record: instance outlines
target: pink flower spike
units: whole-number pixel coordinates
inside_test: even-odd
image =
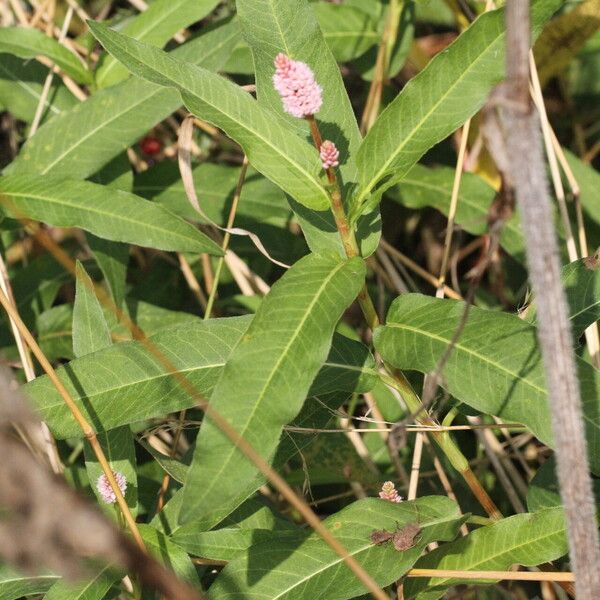
[[[107,504],[112,504],[116,502],[116,496],[105,474],[103,474],[97,479],[96,487],[102,498]],[[127,484],[126,478],[122,473],[113,471],[113,475],[123,495],[125,495]]]
[[[403,501],[402,497],[398,493],[392,481],[386,481],[382,486],[382,490],[378,493],[380,498],[394,503],[399,503]]]
[[[295,117],[302,118],[317,113],[322,104],[322,89],[316,82],[312,71],[308,65],[302,62],[290,59],[287,55],[279,53],[274,61],[276,69],[273,79],[274,87],[282,99],[284,111]]]
[[[339,152],[334,143],[330,140],[326,140],[321,144],[320,151],[320,156],[324,169],[326,170],[332,167],[337,167],[339,164]]]

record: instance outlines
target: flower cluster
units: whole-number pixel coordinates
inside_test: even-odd
[[[337,167],[339,164],[339,152],[334,143],[330,140],[326,140],[321,144],[320,151],[320,156],[324,169],[326,170],[332,167]]]
[[[96,483],[96,487],[103,500],[108,504],[116,503],[116,496],[110,484],[106,475],[102,474],[98,479]],[[122,473],[113,471],[113,475],[123,495],[125,495],[127,484],[126,478]]]
[[[276,71],[273,77],[273,84],[282,99],[284,110],[289,114],[295,117],[302,118],[317,113],[322,103],[322,89],[316,82],[313,72],[307,64],[290,59],[287,55],[279,53],[274,61]]]
[[[386,481],[382,486],[382,490],[378,493],[380,498],[391,502],[398,503],[402,502],[402,497],[400,496],[395,488],[394,483],[390,481]]]

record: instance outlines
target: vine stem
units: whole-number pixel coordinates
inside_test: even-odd
[[[8,298],[2,290],[0,290],[0,302],[9,317],[14,323],[23,339],[27,344],[38,361],[61,396],[90,444],[107,479],[134,539],[141,550],[146,551],[145,545],[132,515],[114,476],[111,468],[94,430],[79,409],[75,402],[58,377],[54,369],[44,354]]]
[[[491,518],[500,519],[502,515],[471,469],[467,460],[447,432],[432,432],[433,439],[444,453],[454,468],[460,473],[480,504]],[[326,170],[331,201],[331,208],[337,228],[341,238],[347,258],[360,257],[360,251],[353,231],[350,226],[344,207],[335,171],[331,167]],[[394,369],[384,363],[385,369],[390,375],[381,374],[381,379],[391,387],[398,391],[415,420],[423,426],[432,426],[436,425],[435,421],[430,417],[425,407],[405,376],[400,370]],[[365,283],[359,294],[357,299],[369,327],[373,332],[380,324],[379,318]],[[313,115],[307,115],[306,119],[309,125],[314,144],[319,152],[322,144],[322,138],[316,121]]]

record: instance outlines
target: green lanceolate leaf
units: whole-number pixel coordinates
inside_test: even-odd
[[[197,116],[221,128],[243,148],[251,164],[301,203],[311,208],[323,210],[329,207],[329,197],[319,177],[322,169],[317,151],[306,142],[292,134],[286,125],[257,103],[249,94],[233,83],[200,67],[177,60],[158,49],[135,41],[107,28],[99,23],[89,22],[90,29],[108,51],[116,57],[135,74],[160,85],[177,89],[180,93],[186,107]]]
[[[359,56],[371,47],[379,43],[380,37],[373,20],[367,13],[353,7],[342,4],[314,3],[312,7],[326,42],[336,60],[340,62],[347,62]]]
[[[356,177],[355,155],[361,140],[359,129],[337,64],[325,41],[309,2],[305,0],[278,2],[271,0],[237,0],[236,4],[243,35],[252,50],[256,73],[257,96],[261,104],[280,117],[305,138],[311,136],[305,120],[284,113],[281,98],[273,86],[274,58],[281,52],[296,60],[301,60],[310,66],[322,88],[323,103],[316,116],[323,138],[332,140],[340,151],[340,171],[346,182],[355,181]]]
[[[135,39],[161,48],[174,34],[205,17],[218,4],[218,0],[157,0],[149,5],[147,9],[131,21],[122,29],[123,33]],[[96,83],[101,88],[113,85],[128,76],[128,71],[116,60],[108,55],[103,62],[96,75]]]
[[[109,329],[100,304],[94,292],[93,283],[81,263],[77,260],[76,269],[76,293],[73,314],[73,347],[75,356],[80,357],[110,346],[112,342]]]
[[[94,354],[74,360],[57,370],[58,375],[82,411],[98,431],[106,430],[194,406],[195,402],[168,371],[162,359],[166,357],[178,373],[185,375],[190,383],[205,397],[209,397],[233,348],[249,326],[252,316],[215,319],[205,322],[184,313],[175,313],[140,303],[139,307],[130,304],[129,311],[146,332],[157,330],[159,321],[166,330],[151,336],[152,350],[137,341],[119,343]],[[372,371],[373,358],[363,346],[335,335],[331,352],[310,390],[311,394],[318,395],[336,386],[348,386],[344,391],[362,393],[370,390],[375,381]],[[47,378],[43,375],[24,387],[55,435],[60,438],[77,436],[80,432],[63,401]]]
[[[104,276],[106,282],[116,306],[120,308],[125,297],[126,280],[129,257],[129,247],[127,244],[111,241],[89,234],[86,237],[91,251]]]
[[[569,305],[569,313],[574,337],[580,337],[589,325],[600,319],[600,260],[595,257],[591,257],[576,261],[564,266],[561,271],[561,277]]]
[[[15,117],[29,123],[33,120],[38,106],[42,98],[42,92],[48,72],[48,68],[35,61],[23,60],[8,54],[0,54],[0,104]],[[54,117],[78,104],[78,100],[69,92],[60,79],[54,77],[48,95],[43,100],[44,109],[42,114],[41,123],[45,123]]]
[[[180,578],[198,588],[200,587],[200,582],[194,565],[185,551],[175,544],[162,533],[149,525],[142,524],[138,527],[149,553],[159,560]]]
[[[261,304],[248,329],[234,350],[210,399],[210,406],[220,413],[265,459],[270,460],[275,452],[283,426],[292,420],[300,410],[313,380],[327,356],[335,325],[345,309],[354,299],[363,284],[365,269],[363,261],[359,259],[345,261],[333,255],[309,255],[298,262],[274,285]],[[180,523],[200,518],[210,527],[216,524],[251,494],[259,486],[256,468],[210,420],[205,420],[198,439],[194,459],[186,480]]]
[[[80,262],[76,264],[76,293],[73,314],[73,347],[75,356],[80,357],[109,347],[112,343],[108,326],[101,306],[95,294],[92,282]],[[126,476],[127,486],[125,498],[133,513],[137,513],[137,479],[135,450],[132,433],[128,425],[97,434],[98,440],[113,470]],[[95,484],[104,473],[93,450],[86,439],[84,450],[86,468],[92,488],[100,503],[114,517],[114,511],[106,505]]]
[[[103,600],[113,584],[118,581],[120,577],[114,570],[109,567],[105,567],[94,575],[78,582],[69,582],[61,580],[54,584],[44,597],[44,600]]]
[[[553,446],[546,382],[538,346],[536,329],[516,316],[472,307],[466,324],[443,371],[442,386],[458,399],[481,411],[525,424],[544,443]],[[428,373],[434,369],[453,337],[464,310],[464,303],[431,298],[417,294],[408,294],[395,300],[388,313],[387,325],[375,331],[375,347],[384,359],[396,367]],[[594,471],[600,470],[600,378],[594,368],[578,358],[577,363],[591,464]]]
[[[312,8],[317,19],[324,38],[336,61],[346,62],[358,57],[370,48],[379,43],[381,37],[376,28],[376,24],[372,16],[362,10],[345,4],[335,5],[324,3],[313,3]],[[255,71],[251,49],[244,43],[240,43],[224,67],[224,71],[228,73],[237,73],[247,75],[253,75]]]
[[[401,185],[387,192],[393,199],[405,206],[415,209],[420,209],[427,206],[435,208],[447,216],[449,211],[455,170],[447,167],[428,168],[421,165],[416,165],[403,177]],[[497,192],[481,178],[471,173],[463,173],[459,192],[456,216],[456,223],[469,233],[479,235],[488,232],[488,210]],[[510,254],[520,259],[524,259],[524,243],[518,215],[516,211],[503,227],[500,243]]]
[[[60,578],[53,574],[32,576],[22,574],[5,565],[0,565],[0,597],[4,600],[16,600],[22,597],[37,594],[42,594],[49,590]]]
[[[564,266],[561,270],[561,279],[566,295],[569,306],[569,316],[571,323],[573,336],[576,340],[581,337],[587,327],[597,321],[600,317],[600,259],[596,256],[586,258],[575,261]],[[535,301],[527,309],[525,321],[535,324],[537,314]]]
[[[557,559],[567,553],[568,549],[562,507],[533,513],[516,515],[473,531],[468,535],[434,550],[418,561],[414,568],[425,568],[472,571],[483,570],[501,571],[508,570],[514,563],[526,566],[534,566]],[[449,587],[462,583],[475,584],[473,580],[466,580],[443,578],[409,578],[404,584],[404,593],[406,600],[435,600],[442,597]],[[490,584],[489,580],[480,584]]]
[[[372,498],[357,501],[324,521],[325,525],[380,586],[385,587],[399,578],[412,567],[428,543],[437,540],[450,540],[454,538],[462,521],[455,504],[446,498],[431,496],[412,501],[395,504]],[[300,598],[343,600],[365,593],[364,587],[343,563],[342,559],[315,533],[302,540],[284,537],[252,545],[247,553],[241,554],[230,562],[216,579],[211,589],[211,599],[223,600],[242,595],[261,600],[276,600]],[[374,530],[386,530],[390,532],[409,524],[417,524],[421,529],[410,547],[400,552],[394,549],[392,543],[373,544],[370,537]]]
[[[140,342],[122,342],[88,357],[82,357],[57,370],[57,374],[93,426],[100,431],[158,416],[193,406],[195,402],[166,370],[164,364]],[[210,394],[232,349],[248,326],[250,319],[244,317],[202,322],[192,327],[187,326],[171,329],[150,338],[156,352],[165,357],[206,397]],[[77,436],[80,432],[47,377],[40,377],[24,387],[56,436],[61,438]]]
[[[37,56],[42,55],[52,60],[52,62],[68,75],[80,83],[89,83],[93,80],[91,74],[76,54],[70,51],[64,46],[35,28],[23,27],[5,27],[0,30],[0,52],[6,52],[25,59],[35,58]]]
[[[560,493],[560,489],[556,473],[556,463],[555,456],[551,456],[538,470],[529,485],[526,499],[528,510],[532,512],[549,508],[560,507],[563,505]],[[600,480],[594,478],[592,481],[593,492],[596,500],[596,504],[600,505]]]
[[[421,73],[412,79],[380,116],[362,143],[357,156],[360,186],[355,198],[356,210],[361,212],[363,204],[374,204],[383,192],[402,178],[427,150],[448,136],[481,108],[493,87],[504,79],[505,57],[504,47],[505,41],[504,10],[496,10],[480,16],[453,44],[437,55]],[[534,40],[540,32],[543,25],[562,4],[562,0],[538,0],[531,5],[531,17]]]
[[[181,97],[174,91],[134,77],[126,81],[92,95],[84,103],[79,103],[53,123],[47,123],[25,144],[17,158],[6,171],[11,173],[32,172],[39,174],[60,174],[75,178],[88,178],[142,136],[150,129],[181,106]],[[173,52],[173,56],[199,64],[207,69],[216,70],[226,61],[239,39],[239,29],[235,21],[231,21],[188,42]],[[4,63],[0,56],[0,78]]]
[[[600,175],[592,166],[585,163],[574,154],[564,148],[565,155],[571,169],[580,188],[580,192],[579,199],[585,211],[596,223],[600,223],[600,203],[598,203],[597,192],[600,185]]]
[[[51,176],[29,175],[9,175],[0,178],[0,206],[6,214],[15,218],[36,220],[58,227],[79,227],[106,239],[166,250],[205,252],[215,255],[223,254],[218,245],[190,224],[153,203],[148,202],[132,194],[92,183]]]
[[[355,158],[361,139],[355,116],[343,83],[338,66],[323,36],[310,4],[305,0],[296,0],[292,2],[274,2],[270,0],[238,0],[237,7],[243,34],[251,49],[255,63],[258,102],[283,119],[302,137],[310,139],[308,126],[304,119],[297,119],[284,113],[281,100],[273,86],[272,79],[275,70],[273,60],[279,52],[306,63],[313,69],[317,81],[323,89],[323,104],[316,116],[323,138],[333,140],[340,152],[340,172],[346,191],[357,178]],[[297,214],[310,247],[315,252],[331,250],[344,254],[340,239],[331,213],[316,213],[292,202],[292,207]],[[359,225],[357,237],[363,254],[367,255],[373,252],[378,243],[380,227],[378,213],[366,218]]]

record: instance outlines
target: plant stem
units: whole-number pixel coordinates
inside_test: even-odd
[[[432,437],[452,465],[463,477],[465,481],[483,508],[491,518],[498,519],[502,517],[501,513],[473,473],[465,456],[451,438],[448,432],[431,432]],[[381,375],[381,380],[399,392],[408,409],[418,423],[425,426],[438,425],[429,415],[426,408],[401,370],[394,369],[384,363],[386,370],[390,375]],[[343,204],[335,171],[329,167],[326,171],[330,188],[331,208],[347,257],[351,258],[361,256],[354,233],[349,224]],[[373,330],[380,325],[377,313],[365,283],[358,296],[358,301],[368,326]],[[305,117],[309,124],[313,140],[318,151],[323,141],[313,115]]]
[[[508,0],[506,7],[507,48],[506,57],[507,81],[497,93],[505,156],[509,179],[514,188],[522,218],[530,280],[538,308],[538,336],[546,377],[556,451],[558,481],[565,510],[570,556],[576,578],[577,597],[583,600],[596,599],[600,585],[600,549],[596,519],[596,510],[589,470],[583,413],[566,299],[560,278],[560,261],[540,137],[539,122],[529,94],[529,77],[530,25],[529,2],[522,0]]]

